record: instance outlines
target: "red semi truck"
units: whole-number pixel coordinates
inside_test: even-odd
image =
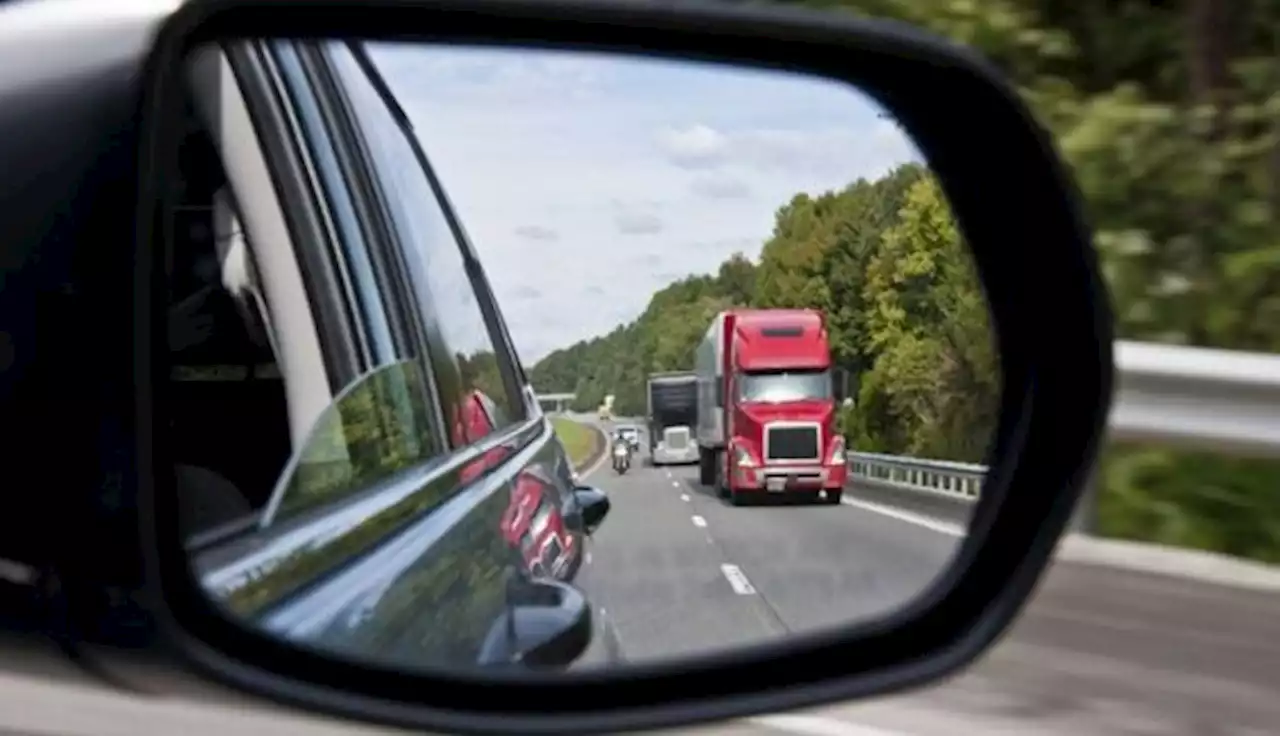
[[[700,480],[737,504],[754,494],[804,494],[838,504],[847,478],[843,437],[836,431],[837,399],[827,332],[821,311],[794,309],[742,310],[717,313],[696,353],[696,370],[699,391],[697,437],[700,452]]]

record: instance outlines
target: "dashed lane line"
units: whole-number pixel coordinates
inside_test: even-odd
[[[756,594],[756,590],[747,577],[737,565],[725,563],[720,566],[721,571],[737,595],[743,596]]]

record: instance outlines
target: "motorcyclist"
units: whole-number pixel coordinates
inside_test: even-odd
[[[624,433],[620,430],[616,430],[613,436],[612,456],[614,469],[619,470],[624,467],[629,467],[631,451],[630,443]]]

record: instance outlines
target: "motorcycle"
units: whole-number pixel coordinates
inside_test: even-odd
[[[631,456],[631,450],[626,441],[620,441],[614,444],[613,453],[613,469],[619,474],[623,474],[629,469]]]

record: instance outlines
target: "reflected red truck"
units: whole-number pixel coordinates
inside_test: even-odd
[[[455,419],[452,431],[455,447],[463,447],[477,443],[494,431],[495,425],[485,405],[492,403],[480,390],[473,390],[464,395],[455,414]],[[510,452],[509,448],[499,445],[483,453],[480,458],[464,466],[460,473],[461,483],[469,483],[484,474],[489,468],[494,467],[503,461]]]
[[[539,475],[536,465],[521,471],[516,477],[509,504],[501,522],[501,530],[508,543],[519,549],[528,570],[535,575],[563,577],[568,573],[577,550],[577,542],[564,523],[554,482]],[[490,434],[495,428],[488,407],[493,403],[480,390],[473,390],[464,396],[455,415],[453,430],[455,446],[474,444]],[[511,449],[503,445],[492,447],[460,470],[460,481],[465,484],[471,482],[502,462],[511,454]]]
[[[535,575],[566,578],[572,568],[571,564],[577,552],[577,541],[564,524],[555,487],[551,481],[541,476],[536,467],[529,467],[517,475],[511,501],[502,523],[502,531],[509,543],[518,548],[530,572]]]
[[[697,440],[700,448],[700,479],[736,502],[753,493],[817,495],[824,490],[828,501],[838,502],[847,477],[843,437],[836,430],[837,404],[827,328],[822,312],[805,309],[743,309],[717,313],[697,350],[698,412]]]

